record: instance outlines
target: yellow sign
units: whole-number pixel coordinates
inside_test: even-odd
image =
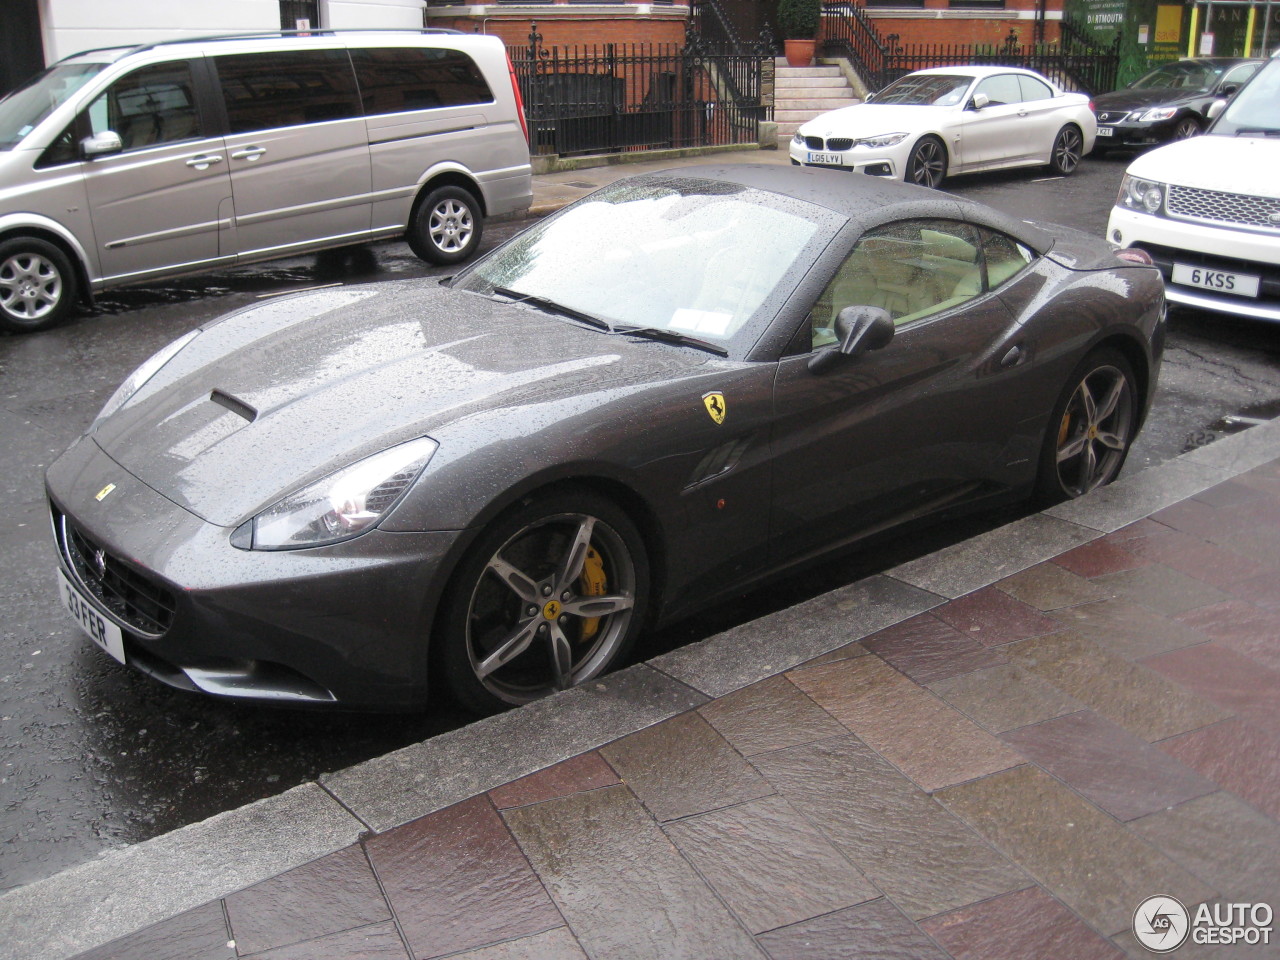
[[[718,391],[713,391],[704,395],[702,399],[709,415],[717,425],[723,424],[727,414],[727,409],[725,399],[722,393]]]
[[[1156,43],[1171,43],[1175,44],[1180,42],[1183,7],[1170,5],[1158,5],[1154,39]]]
[[[114,483],[109,483],[97,493],[95,499],[99,502],[103,501],[116,487]]]
[[[549,600],[544,606],[542,613],[543,617],[547,620],[555,620],[560,616],[562,609],[560,602],[555,600]]]

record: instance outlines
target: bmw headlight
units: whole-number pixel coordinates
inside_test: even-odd
[[[1126,174],[1122,181],[1116,202],[1117,206],[1154,215],[1159,215],[1163,205],[1166,187],[1163,183],[1139,178]]]
[[[324,545],[353,537],[371,528],[398,503],[428,463],[438,447],[437,441],[424,437],[395,446],[350,465],[284,498],[240,527],[232,537],[233,545],[254,550],[274,550]]]
[[[801,146],[805,145],[806,141],[805,137],[797,130],[793,135],[792,139],[794,143]]]
[[[115,391],[95,418],[90,428],[90,433],[103,420],[118,410],[148,381],[166,364],[194,339],[201,331],[196,329],[175,340],[157,352],[137,368]]]
[[[1178,108],[1174,107],[1154,107],[1146,111],[1138,118],[1140,122],[1157,122],[1170,119],[1178,113]]]
[[[899,143],[909,135],[907,132],[896,132],[859,139],[853,142],[855,146],[861,146],[881,148],[885,147],[894,146]]]

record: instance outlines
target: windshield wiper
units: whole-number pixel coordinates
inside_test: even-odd
[[[705,340],[665,328],[634,326],[636,327],[614,327],[612,332],[670,343],[698,348],[722,356],[728,357],[728,351],[721,345]]]
[[[1280,129],[1272,128],[1238,128],[1235,134],[1237,136],[1261,135],[1267,137],[1280,136]]]
[[[608,322],[594,315],[563,305],[544,297],[520,292],[509,288],[494,286],[491,293],[559,315],[578,320],[596,328],[612,332],[612,328]]]

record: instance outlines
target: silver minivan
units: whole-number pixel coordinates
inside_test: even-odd
[[[439,31],[406,32],[360,31],[205,38],[90,51],[63,59],[0,101],[0,329],[27,333],[57,324],[81,301],[113,286],[403,235],[417,256],[437,264],[461,263],[477,250],[484,219],[527,209],[533,192],[527,134],[519,90],[503,44],[495,37]]]

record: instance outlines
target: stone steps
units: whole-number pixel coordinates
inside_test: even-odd
[[[818,65],[807,67],[790,67],[780,60],[775,69],[774,120],[778,125],[779,142],[784,145],[803,123],[825,112],[861,102],[838,66]]]

